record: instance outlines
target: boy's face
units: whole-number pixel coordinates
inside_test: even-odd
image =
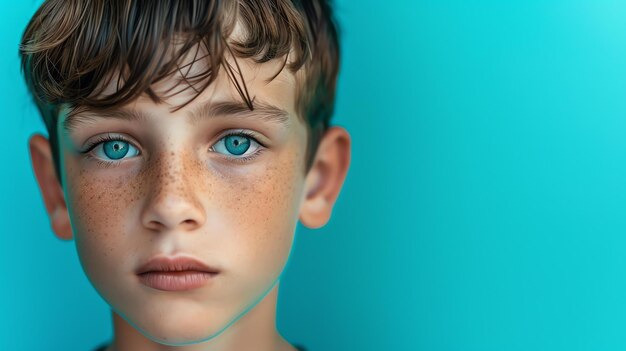
[[[254,99],[255,111],[249,111],[223,69],[214,83],[197,98],[180,110],[171,113],[172,108],[187,100],[191,96],[184,92],[167,99],[165,104],[156,104],[145,96],[117,109],[118,113],[83,112],[70,122],[62,112],[58,122],[63,182],[62,198],[67,207],[65,212],[54,205],[52,185],[47,183],[35,151],[33,161],[55,232],[62,238],[75,238],[80,261],[91,283],[115,311],[152,339],[170,343],[197,341],[208,338],[221,330],[260,300],[275,284],[288,258],[297,221],[306,219],[305,226],[320,227],[327,221],[347,169],[339,169],[325,188],[321,181],[328,173],[304,172],[307,133],[305,125],[296,115],[296,78],[286,69],[268,83],[281,66],[280,59],[259,65],[240,58],[239,63],[250,94]],[[138,267],[156,256],[190,256],[220,270],[204,286],[186,291],[164,291],[142,284],[137,273]],[[157,93],[169,89],[175,80],[170,79],[154,86]],[[215,109],[224,103],[242,105],[241,109]],[[308,193],[325,189],[316,200]],[[65,227],[58,216],[72,219]],[[228,138],[231,132],[248,134]],[[323,168],[332,171],[334,167],[329,163]],[[130,118],[131,112],[143,118]],[[113,140],[102,141],[103,136]]]

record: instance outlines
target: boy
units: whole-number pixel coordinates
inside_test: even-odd
[[[112,309],[114,340],[99,349],[108,351],[193,350],[245,351],[296,350],[275,329],[275,309],[280,275],[288,258],[297,221],[312,229],[326,225],[345,178],[350,161],[350,137],[345,129],[329,125],[333,107],[339,54],[337,36],[329,5],[322,0],[160,1],[118,0],[114,1],[50,0],[43,4],[26,27],[20,48],[25,79],[49,132],[49,139],[35,134],[29,141],[32,164],[55,235],[64,240],[75,239],[79,260],[90,282]]]

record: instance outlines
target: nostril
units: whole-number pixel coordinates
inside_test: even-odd
[[[181,222],[181,225],[185,227],[190,228],[197,226],[198,224],[195,220],[191,219],[188,219]]]
[[[147,227],[153,230],[161,230],[166,227],[165,226],[165,225],[157,221],[156,221],[153,220],[148,223]]]

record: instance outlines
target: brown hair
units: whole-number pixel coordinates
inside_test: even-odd
[[[216,78],[218,70],[222,66],[250,109],[255,108],[237,67],[229,64],[224,58],[225,53],[241,58],[252,58],[259,64],[275,58],[285,58],[283,66],[295,73],[303,68],[304,78],[298,90],[296,103],[298,115],[305,120],[308,132],[305,172],[309,170],[321,137],[327,128],[333,111],[336,81],[339,63],[338,32],[327,0],[183,0],[175,1],[153,0],[49,0],[42,4],[25,29],[19,49],[25,79],[48,131],[57,174],[61,182],[56,124],[61,105],[65,104],[75,112],[82,108],[105,110],[122,105],[145,93],[156,103],[163,100],[151,89],[151,85],[178,72],[187,85],[183,90],[191,88],[197,93],[177,110],[192,101]],[[182,74],[186,67],[179,64],[182,58],[195,52],[193,61],[206,60],[206,69],[197,75]],[[226,42],[238,20],[246,33],[241,40]],[[117,91],[103,96],[103,90],[114,77],[117,71]],[[180,35],[185,39],[183,45],[174,47],[173,40]],[[201,45],[208,54],[198,58],[198,49]]]

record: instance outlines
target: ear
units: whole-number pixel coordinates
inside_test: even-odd
[[[343,127],[333,126],[326,131],[319,144],[315,158],[305,180],[304,198],[300,208],[299,218],[302,224],[312,229],[319,228],[325,225],[330,218],[333,206],[338,196],[348,171],[350,160],[350,151],[351,139],[347,131]]]
[[[49,141],[43,136],[39,134],[35,134],[29,140],[29,147],[32,165],[35,175],[43,197],[44,203],[50,219],[52,228],[58,238],[64,240],[71,240],[73,236],[71,225],[62,187],[56,175]]]

